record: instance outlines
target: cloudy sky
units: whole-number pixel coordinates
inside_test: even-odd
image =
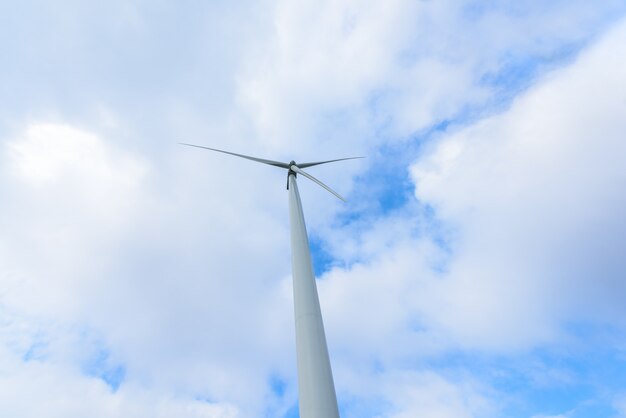
[[[349,198],[346,205],[310,182],[300,182],[341,412],[345,418],[476,417],[626,417],[626,3],[622,0],[480,1],[476,0],[302,1],[267,0],[226,2],[118,0],[100,2],[27,0],[0,5],[0,416],[20,418],[203,417],[297,417],[297,393],[285,172],[277,169],[178,145],[186,141],[277,160],[308,161],[365,154],[367,159],[311,168],[312,173]]]

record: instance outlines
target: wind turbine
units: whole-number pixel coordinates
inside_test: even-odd
[[[292,265],[297,361],[299,404],[300,418],[339,418],[338,407],[320,307],[316,284],[313,271],[309,245],[301,201],[296,179],[298,173],[316,183],[343,201],[343,197],[326,185],[301,169],[329,163],[364,157],[354,157],[323,161],[297,164],[293,161],[286,163],[253,157],[198,145],[181,143],[183,145],[205,149],[239,157],[288,170],[287,185],[289,192],[289,210],[291,233]]]

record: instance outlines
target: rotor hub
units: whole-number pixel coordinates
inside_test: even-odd
[[[293,160],[289,162],[288,176],[292,174],[295,176],[297,176],[297,173],[290,168],[293,166],[297,166],[296,162]]]

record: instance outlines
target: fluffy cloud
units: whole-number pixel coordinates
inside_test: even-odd
[[[608,2],[600,7],[591,7],[583,1],[521,4],[514,2],[485,5],[471,1],[453,2],[419,2],[396,0],[384,3],[343,1],[301,2],[296,6],[289,2],[278,1],[274,7],[273,31],[259,39],[239,77],[239,101],[263,142],[278,151],[310,152],[320,147],[340,153],[358,153],[380,143],[403,139],[440,122],[458,117],[474,106],[483,106],[505,89],[524,82],[523,76],[532,77],[533,70],[551,65],[579,43],[584,42],[596,26],[604,24],[619,7],[617,2]],[[522,67],[517,76],[510,74],[511,67]],[[562,7],[566,4],[568,11],[565,19]]]
[[[539,83],[515,100],[508,109],[467,127],[452,127],[429,145],[411,169],[418,205],[410,205],[385,217],[355,222],[344,232],[333,232],[329,251],[351,264],[351,268],[333,268],[319,285],[331,344],[336,350],[338,382],[347,382],[353,391],[369,378],[383,379],[411,363],[418,371],[426,362],[452,352],[498,352],[509,358],[539,348],[565,346],[577,338],[578,324],[616,330],[609,342],[586,337],[587,349],[610,343],[617,350],[623,340],[625,290],[622,278],[626,268],[621,254],[626,234],[623,212],[626,202],[623,163],[626,151],[623,139],[626,93],[624,81],[626,25],[620,24],[567,67],[548,73]],[[471,406],[460,400],[455,411],[451,403],[433,404],[433,416],[492,416],[516,395],[511,393],[494,395],[484,388],[468,390],[456,377],[453,384],[436,374],[435,379],[465,400],[474,397],[488,401]],[[554,372],[560,376],[554,386],[575,386],[582,377],[581,370],[557,370],[542,361],[535,372],[521,366],[521,375],[538,385]],[[386,399],[399,408],[397,416],[415,416],[414,408],[428,406],[427,401],[405,402],[397,396]],[[397,384],[394,394],[411,393],[412,385]],[[461,367],[461,371],[483,366],[474,358]],[[351,377],[349,370],[362,370],[360,377]],[[381,396],[376,394],[362,392],[363,399]],[[430,394],[428,383],[418,387]],[[542,411],[539,404],[530,414]]]
[[[151,392],[131,384],[123,386],[120,390],[113,392],[109,386],[99,378],[86,376],[78,371],[62,365],[34,360],[26,362],[5,350],[0,350],[0,369],[3,373],[0,377],[0,398],[3,414],[15,417],[46,416],[55,418],[88,416],[95,417],[157,417],[186,416],[196,418],[229,418],[239,416],[236,407],[226,405],[218,405],[191,398],[174,398],[170,394]]]
[[[273,373],[280,379],[291,379],[295,362],[281,362],[292,357],[292,345],[291,324],[290,294],[266,273],[258,274],[237,261],[241,256],[264,271],[284,273],[288,266],[273,268],[287,252],[282,241],[265,239],[286,226],[277,224],[270,212],[260,213],[256,222],[252,202],[260,197],[252,193],[239,202],[244,211],[232,210],[237,198],[229,202],[208,198],[197,184],[189,186],[189,160],[170,179],[155,172],[145,158],[119,148],[103,137],[65,124],[33,124],[4,143],[1,179],[8,197],[2,202],[4,234],[0,240],[1,275],[0,304],[6,321],[2,323],[5,386],[23,394],[5,405],[18,410],[28,397],[25,388],[35,386],[59,401],[47,406],[60,416],[78,416],[103,404],[102,416],[165,414],[185,411],[201,416],[255,415],[250,411],[286,409],[285,402],[293,402],[293,392],[284,401],[272,395],[269,380]],[[208,180],[224,190],[237,188],[235,176],[226,182],[214,175]],[[198,398],[230,400],[240,408],[192,400]],[[82,386],[90,387],[90,403],[71,394]],[[160,187],[171,187],[172,198],[159,195]],[[243,218],[262,226],[260,230],[239,221]],[[236,234],[225,246],[221,237]],[[208,234],[197,234],[198,225],[203,225]],[[39,373],[43,379],[35,385],[31,380]],[[38,411],[23,408],[24,416]],[[204,218],[197,212],[202,207]]]
[[[8,279],[3,281],[4,289],[10,289],[10,304],[47,313],[71,310],[82,302],[76,298],[75,291],[91,287],[93,274],[99,270],[116,240],[123,236],[137,212],[137,203],[141,200],[143,181],[148,171],[148,164],[140,158],[119,150],[92,134],[63,124],[32,124],[20,135],[5,142],[1,180],[7,196],[0,205],[4,215],[2,219],[3,235],[1,239],[3,273]]]
[[[584,53],[572,66],[549,75],[536,87],[515,101],[505,113],[484,120],[435,144],[431,153],[411,168],[418,198],[432,205],[442,218],[457,225],[461,235],[448,277],[439,284],[439,296],[428,309],[435,319],[469,341],[485,340],[530,343],[554,336],[556,322],[588,319],[597,316],[620,325],[626,289],[620,279],[626,266],[620,254],[626,229],[622,213],[626,200],[623,164],[626,148],[622,139],[626,93],[624,89],[624,43],[626,27],[622,24],[591,50]],[[450,307],[444,314],[441,305]]]

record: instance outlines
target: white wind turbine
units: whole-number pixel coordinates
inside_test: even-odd
[[[346,201],[343,197],[314,177],[302,170],[304,168],[339,161],[354,159],[364,157],[353,157],[317,162],[297,164],[293,161],[286,163],[262,159],[197,145],[182,143],[180,144],[224,153],[288,170],[287,187],[289,191],[289,210],[291,233],[292,267],[296,339],[299,403],[300,418],[339,418],[337,402],[320,307],[316,284],[313,271],[305,222],[296,180],[298,173],[316,183],[340,199]]]

